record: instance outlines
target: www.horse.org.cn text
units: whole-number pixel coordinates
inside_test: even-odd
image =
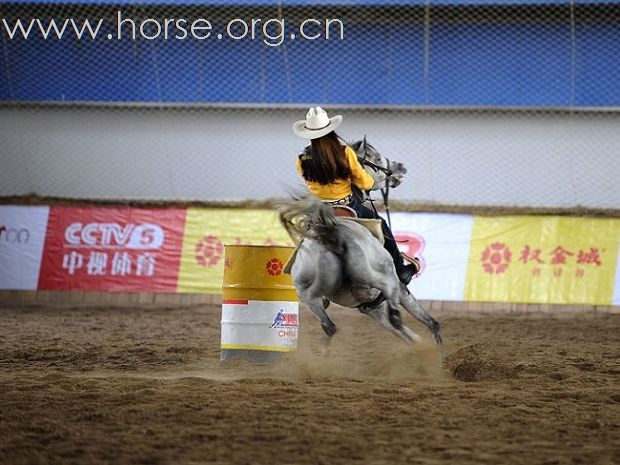
[[[206,18],[146,18],[136,19],[124,16],[119,9],[113,21],[90,18],[81,19],[71,18],[56,19],[52,18],[2,18],[2,35],[9,40],[24,40],[42,38],[46,40],[175,40],[212,40],[259,41],[269,46],[278,46],[287,41],[303,40],[310,41],[321,40],[344,41],[344,23],[339,18],[307,18],[296,21],[288,21],[284,18],[232,18],[227,21],[217,23]]]

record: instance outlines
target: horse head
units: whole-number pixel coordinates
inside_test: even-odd
[[[362,165],[375,181],[372,190],[378,190],[382,189],[387,185],[392,188],[394,188],[401,184],[407,170],[402,163],[391,161],[382,155],[375,147],[368,143],[365,135],[363,139],[352,143],[350,145],[356,153]]]

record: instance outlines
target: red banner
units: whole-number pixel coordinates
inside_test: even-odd
[[[176,292],[186,212],[185,209],[141,209],[125,207],[115,208],[108,207],[94,208],[52,207],[50,211],[38,289],[45,290],[88,290]]]

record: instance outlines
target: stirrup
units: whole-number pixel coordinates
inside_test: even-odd
[[[414,270],[413,272],[413,276],[417,276],[421,269],[421,264],[419,258],[415,257],[410,257],[401,251],[400,253],[404,261],[409,263],[413,265]]]

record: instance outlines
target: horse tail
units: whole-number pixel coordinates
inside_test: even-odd
[[[310,238],[315,240],[323,245],[329,250],[339,255],[345,252],[345,245],[340,236],[338,229],[338,223],[331,207],[327,206],[317,198],[313,196],[307,196],[279,207],[279,218],[281,223],[291,238],[297,243],[304,238]]]

